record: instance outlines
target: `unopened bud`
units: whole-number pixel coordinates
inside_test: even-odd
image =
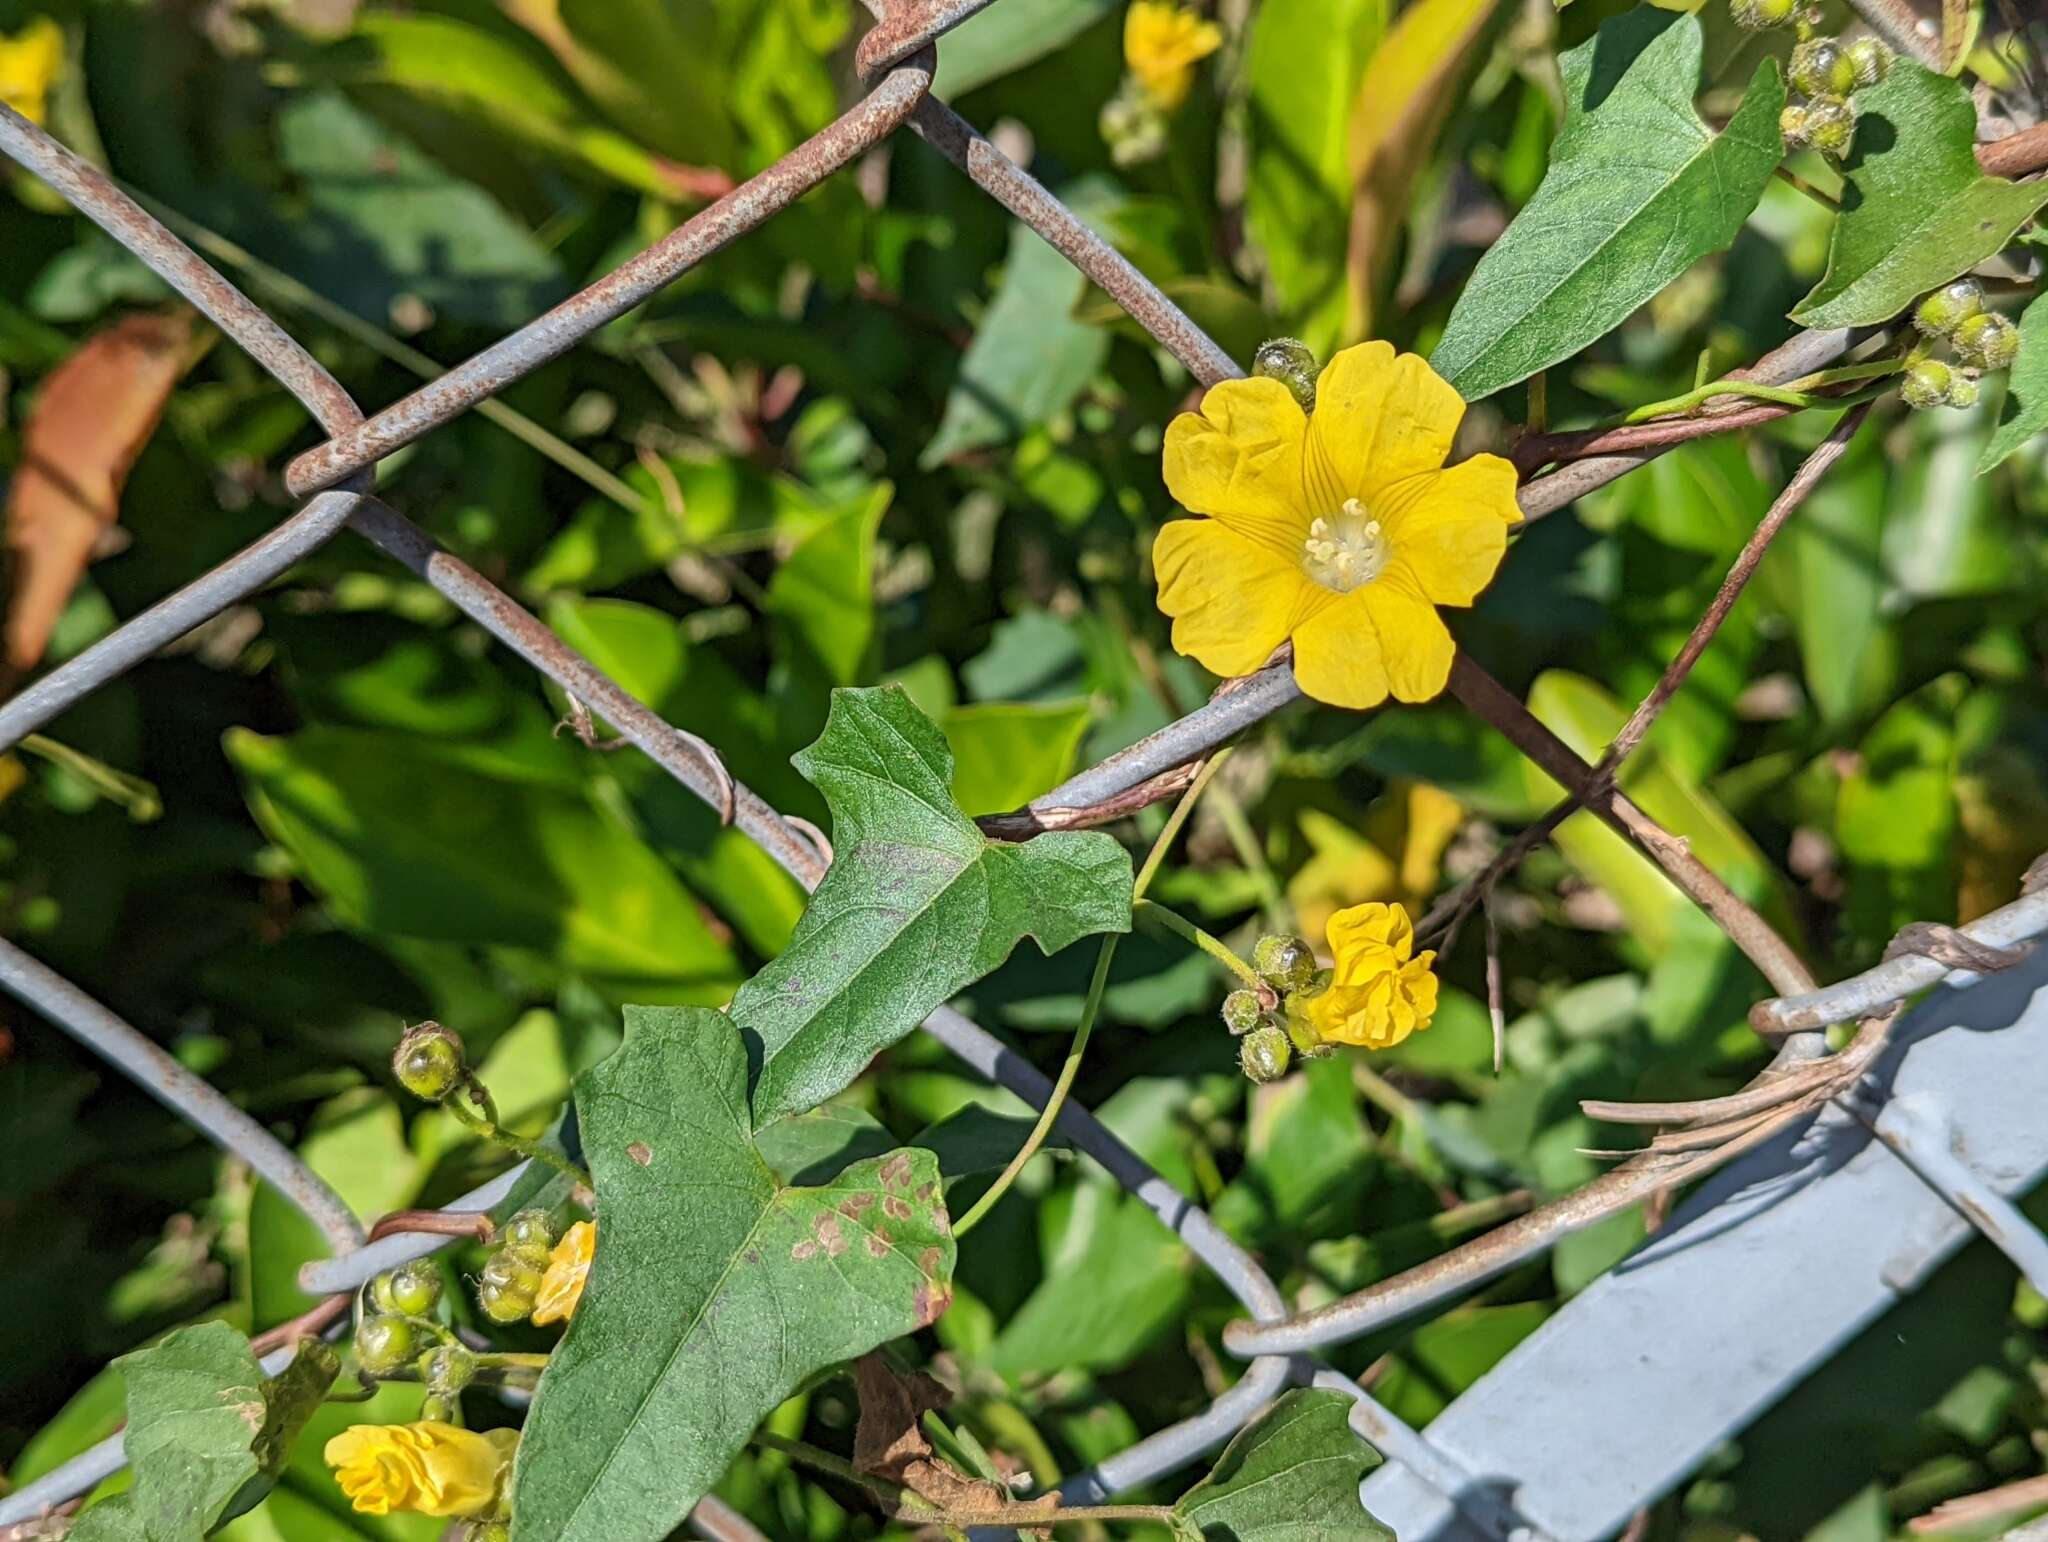
[[[1255,946],[1252,961],[1254,970],[1277,991],[1285,992],[1303,988],[1313,980],[1316,970],[1314,951],[1305,940],[1297,936],[1270,935],[1261,938]]]
[[[1846,53],[1854,70],[1857,86],[1877,85],[1888,73],[1894,56],[1890,47],[1879,38],[1866,37],[1850,45]]]
[[[1900,388],[1901,396],[1908,406],[1919,411],[1947,405],[1956,373],[1945,363],[1931,358],[1915,364],[1906,372]]]
[[[1304,341],[1289,337],[1280,337],[1263,342],[1254,354],[1252,373],[1255,377],[1277,379],[1287,387],[1305,413],[1311,413],[1315,406],[1318,369],[1316,357]]]
[[[1983,312],[1983,290],[1976,280],[1966,278],[1956,280],[1932,292],[1921,301],[1915,312],[1914,322],[1919,331],[1929,336],[1949,336],[1964,322]]]
[[[1983,312],[1965,320],[1953,331],[1952,342],[1957,354],[1964,362],[1986,370],[2002,369],[2011,364],[2019,351],[2019,328],[2005,316],[1992,312]]]
[[[411,1324],[401,1317],[374,1316],[365,1319],[356,1332],[354,1347],[357,1361],[366,1373],[374,1377],[388,1375],[412,1360],[415,1349],[415,1336]]]
[[[1853,146],[1857,122],[1855,112],[1845,99],[1838,97],[1818,97],[1809,104],[1806,125],[1807,138],[1812,147],[1835,159],[1846,157]]]
[[[461,1392],[474,1378],[477,1367],[476,1356],[464,1346],[457,1344],[443,1344],[420,1357],[417,1368],[422,1381],[435,1393],[451,1397]]]
[[[1255,1083],[1266,1084],[1277,1080],[1285,1074],[1292,1059],[1292,1047],[1287,1033],[1279,1027],[1269,1024],[1256,1030],[1245,1037],[1240,1045],[1240,1064],[1245,1075]]]
[[[1817,38],[1796,45],[1789,60],[1787,76],[1793,87],[1809,97],[1844,96],[1858,85],[1856,63],[1833,39]]]
[[[1730,0],[1731,17],[1738,25],[1754,30],[1780,26],[1790,22],[1796,13],[1798,0]]]
[[[460,1084],[466,1072],[464,1049],[460,1036],[430,1020],[408,1030],[393,1055],[393,1072],[400,1085],[415,1096],[430,1102],[441,1102]]]
[[[1222,1006],[1222,1017],[1231,1034],[1242,1036],[1258,1026],[1265,1014],[1257,993],[1248,989],[1238,989],[1225,996]]]

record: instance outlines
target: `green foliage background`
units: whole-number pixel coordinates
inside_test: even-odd
[[[786,812],[825,819],[790,756],[819,736],[832,686],[896,682],[946,732],[966,812],[1008,809],[1199,702],[1211,682],[1168,650],[1145,554],[1166,517],[1159,435],[1191,385],[1103,296],[926,147],[905,135],[502,398],[554,451],[471,413],[387,462],[382,492]],[[803,907],[795,884],[651,765],[553,732],[565,704],[423,585],[346,533],[274,588],[70,711],[51,736],[157,788],[163,816],[145,824],[73,767],[17,757],[0,808],[0,924],[285,1134],[364,1216],[459,1194],[491,1160],[448,1118],[395,1096],[386,1061],[401,1019],[459,1027],[509,1118],[532,1133],[618,1040],[622,1005],[717,1006],[787,944]],[[860,13],[844,0],[0,2],[0,31],[53,13],[71,40],[51,125],[161,207],[373,408],[417,384],[404,350],[452,365],[658,237],[686,215],[676,165],[748,175],[850,101]],[[1823,976],[1868,965],[1904,921],[1968,917],[2003,901],[2048,838],[2047,470],[2038,441],[1978,479],[2001,409],[1995,389],[1974,411],[1906,414],[1888,406],[1802,512],[1623,780],[1630,793],[1796,938]],[[1502,892],[1510,1062],[1493,1076],[1476,937],[1450,959],[1437,1026],[1384,1058],[1328,1061],[1251,1096],[1214,1011],[1224,985],[1202,960],[1143,935],[1120,948],[1080,1098],[1312,1303],[1418,1261],[1514,1205],[1581,1184],[1623,1134],[1587,1122],[1576,1100],[1729,1091],[1761,1062],[1742,1015],[1764,983],[1657,875],[1582,814]],[[1172,122],[1163,158],[1117,166],[1095,120],[1121,76],[1120,11],[1097,0],[1005,0],[943,44],[940,92],[1005,143],[1239,356],[1284,330],[1326,349],[1346,335],[1349,106],[1398,9],[1387,0],[1258,0]],[[305,1308],[293,1272],[320,1244],[290,1209],[47,1024],[10,1004],[0,1022],[0,1470],[25,1481],[113,1429],[121,1399],[109,1357],[212,1314],[255,1332]],[[1058,1152],[1038,1160],[961,1251],[955,1303],[932,1331],[970,1388],[958,1416],[989,1449],[1051,1481],[1206,1403],[1234,1371],[1216,1338],[1234,1304],[1132,1197]],[[1943,1497],[2040,1470],[2048,1308],[1979,1246],[1657,1509],[1655,1535],[1880,1538]],[[1365,898],[1427,899],[1555,797],[1548,781],[1452,703],[1358,715],[1297,708],[1251,738],[1152,892],[1232,938]],[[1684,448],[1526,532],[1458,637],[1578,750],[1594,756],[1675,650],[1774,491],[1828,426],[1809,415]],[[1583,0],[1558,15],[1504,1],[1424,85],[1454,98],[1373,260],[1373,332],[1427,353],[1487,244],[1536,191],[1562,111],[1555,58],[1627,6]],[[283,465],[318,437],[300,409],[234,348],[217,347],[175,393],[122,501],[125,548],[90,567],[49,650],[60,662],[284,517]],[[1827,215],[1776,182],[1733,240],[1549,374],[1550,419],[1565,425],[1676,393],[1779,342],[1827,263]],[[0,211],[0,460],[13,460],[38,380],[105,319],[167,297],[141,266],[18,174]],[[1578,1237],[1457,1309],[1336,1352],[1400,1416],[1422,1424],[1641,1235],[1633,1216]],[[846,1097],[893,1135],[1022,1110],[915,1036],[888,1050]],[[1078,1012],[1092,950],[1024,949],[967,994],[979,1020],[1052,1067]],[[351,1517],[316,1459],[329,1408],[235,1538],[427,1538],[433,1524]],[[877,1529],[771,1453],[742,1456],[720,1489],[781,1542],[839,1542]],[[1769,75],[1716,0],[1703,12],[1708,121]],[[770,1427],[843,1444],[852,1400],[832,1384],[787,1403]],[[1470,443],[1497,444],[1527,405],[1519,384],[1474,408]]]

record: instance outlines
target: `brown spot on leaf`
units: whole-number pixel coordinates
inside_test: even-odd
[[[801,1240],[794,1245],[791,1250],[791,1258],[796,1261],[807,1261],[816,1255],[819,1249],[815,1242],[808,1240]]]
[[[938,1185],[934,1182],[928,1182],[917,1189],[915,1198],[921,1203],[930,1204],[935,1201],[938,1191]]]
[[[879,1259],[885,1256],[890,1250],[890,1241],[886,1233],[878,1232],[870,1232],[865,1238],[865,1247],[872,1258]]]
[[[812,1227],[818,1242],[831,1257],[838,1257],[847,1250],[848,1245],[837,1216],[828,1211],[814,1217]]]
[[[886,1187],[893,1188],[908,1184],[913,1174],[913,1163],[907,1152],[899,1151],[881,1165],[879,1176]]]
[[[650,1147],[643,1142],[634,1141],[625,1147],[625,1154],[635,1163],[644,1168],[650,1166],[653,1154]]]
[[[839,1212],[849,1220],[858,1221],[859,1217],[875,1203],[876,1195],[871,1192],[862,1192],[850,1196],[841,1202],[838,1207]]]
[[[894,1219],[901,1221],[909,1221],[914,1213],[909,1203],[896,1195],[892,1194],[885,1198],[883,1205],[885,1213]]]

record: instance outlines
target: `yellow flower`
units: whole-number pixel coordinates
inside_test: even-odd
[[[379,1515],[404,1510],[439,1517],[475,1517],[496,1511],[518,1438],[517,1431],[503,1429],[477,1433],[445,1423],[428,1421],[392,1426],[356,1425],[329,1440],[322,1453],[356,1512]]]
[[[62,71],[65,38],[59,25],[48,17],[37,17],[12,36],[0,35],[0,100],[36,124],[45,122],[48,90]]]
[[[1324,1040],[1376,1049],[1393,1047],[1412,1033],[1427,1028],[1436,1009],[1438,985],[1431,966],[1436,955],[1432,950],[1411,957],[1415,933],[1406,910],[1400,904],[1369,903],[1338,912],[1328,921],[1327,938],[1336,962],[1331,985],[1307,1004],[1311,1022]]]
[[[553,1250],[540,1287],[530,1320],[541,1325],[572,1319],[580,1301],[594,1254],[595,1226],[593,1222],[579,1221],[570,1226]]]
[[[1193,84],[1195,65],[1216,51],[1223,39],[1218,25],[1167,0],[1135,0],[1126,12],[1124,46],[1126,65],[1148,97],[1162,110],[1171,112],[1184,102]]]
[[[1512,465],[1490,454],[1443,466],[1466,404],[1422,359],[1375,341],[1340,351],[1320,374],[1312,418],[1276,378],[1225,381],[1206,392],[1200,411],[1176,417],[1164,437],[1164,477],[1175,500],[1202,519],[1169,522],[1153,547],[1160,608],[1173,619],[1173,646],[1220,676],[1248,674],[1291,637],[1296,681],[1307,696],[1349,709],[1432,698],[1446,683],[1455,645],[1434,607],[1469,605],[1490,581],[1505,551],[1507,526],[1519,519]]]

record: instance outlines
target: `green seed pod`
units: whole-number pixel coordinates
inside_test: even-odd
[[[1305,343],[1295,338],[1283,337],[1266,341],[1255,351],[1252,373],[1255,377],[1277,379],[1287,386],[1306,414],[1314,410],[1318,367],[1315,356]]]
[[[452,1399],[438,1395],[429,1395],[421,1402],[420,1419],[427,1422],[452,1423],[455,1419],[455,1405]]]
[[[459,1036],[430,1020],[408,1030],[394,1053],[393,1072],[401,1086],[424,1101],[438,1102],[446,1098],[461,1083],[466,1071],[463,1043]]]
[[[508,1324],[523,1321],[531,1314],[535,1304],[535,1294],[529,1293],[523,1294],[485,1278],[478,1286],[477,1297],[479,1308],[493,1323]]]
[[[1844,96],[1858,85],[1856,64],[1833,39],[1816,38],[1796,45],[1789,60],[1787,76],[1793,87],[1808,97]]]
[[[1255,946],[1252,961],[1254,970],[1270,985],[1282,992],[1303,988],[1313,979],[1317,967],[1313,950],[1305,940],[1297,936],[1271,935],[1261,938]]]
[[[502,1521],[475,1521],[468,1524],[462,1533],[462,1542],[510,1542],[510,1530],[508,1524]]]
[[[1231,991],[1224,999],[1221,1016],[1232,1035],[1242,1036],[1258,1026],[1265,1013],[1256,993],[1247,988]]]
[[[408,1315],[400,1308],[395,1298],[393,1272],[384,1272],[373,1277],[369,1286],[369,1296],[371,1304],[377,1313],[394,1316]]]
[[[1867,37],[1851,44],[1846,54],[1855,72],[1855,80],[1858,87],[1878,84],[1888,73],[1894,56],[1890,47],[1879,38]]]
[[[1952,342],[1958,356],[1963,362],[1987,370],[2002,369],[2011,364],[2019,351],[2019,328],[2005,316],[1992,312],[1982,312],[1963,321],[1952,334]]]
[[[488,1260],[482,1273],[482,1281],[530,1298],[538,1294],[542,1282],[543,1270],[520,1252],[507,1248],[497,1252]]]
[[[545,1253],[552,1249],[558,1239],[552,1216],[546,1210],[528,1209],[517,1213],[503,1230],[505,1244],[525,1249],[537,1247]]]
[[[1956,280],[1932,292],[1921,301],[1915,313],[1914,322],[1919,331],[1931,337],[1952,335],[1963,322],[1983,312],[1983,291],[1975,280],[1965,278]]]
[[[364,1372],[373,1377],[388,1375],[408,1363],[415,1355],[415,1335],[412,1326],[403,1317],[378,1316],[365,1319],[356,1332],[354,1347],[357,1360]]]
[[[1781,112],[1779,126],[1788,150],[1808,149],[1812,143],[1808,108],[1800,103],[1788,104]]]
[[[1979,397],[1980,388],[1978,379],[1973,375],[1956,371],[1952,376],[1946,398],[1946,406],[1958,409],[1965,409],[1975,405]]]
[[[416,1259],[387,1276],[379,1277],[389,1281],[388,1296],[396,1310],[407,1316],[424,1316],[432,1312],[440,1300],[442,1285],[439,1269],[428,1259]]]
[[[476,1356],[460,1344],[443,1344],[422,1355],[417,1362],[417,1369],[422,1381],[435,1393],[452,1397],[468,1386],[476,1374],[477,1366]]]
[[[1285,1074],[1292,1059],[1292,1048],[1288,1034],[1278,1026],[1269,1024],[1246,1036],[1240,1045],[1240,1064],[1245,1075],[1255,1083],[1266,1084],[1277,1080]]]
[[[1901,385],[1901,398],[1915,410],[1925,410],[1947,404],[1955,372],[1940,360],[1926,359],[1914,365],[1906,373]]]
[[[1808,104],[1807,134],[1812,147],[1831,157],[1838,159],[1845,157],[1853,146],[1856,129],[1856,114],[1846,100],[1839,97],[1818,97]]]
[[[1741,27],[1757,30],[1784,25],[1792,20],[1797,10],[1797,0],[1730,0],[1731,17]]]

